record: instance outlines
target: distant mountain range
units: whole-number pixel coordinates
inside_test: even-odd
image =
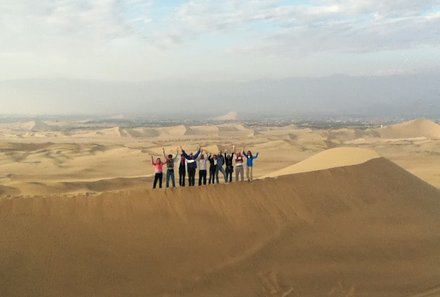
[[[381,116],[436,116],[440,114],[440,72],[405,75],[379,76],[357,76],[337,75],[319,78],[290,78],[277,80],[267,79],[245,82],[197,82],[193,81],[123,82],[59,79],[35,79],[0,81],[0,114],[14,113],[19,114],[27,113],[40,114],[112,114],[137,113],[160,114],[164,113],[223,114],[233,110],[240,113],[269,113],[283,115],[297,113],[370,115]]]

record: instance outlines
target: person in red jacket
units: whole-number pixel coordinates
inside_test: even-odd
[[[153,189],[155,189],[158,181],[159,183],[159,188],[162,188],[163,172],[163,166],[167,163],[162,162],[160,158],[157,158],[155,161],[152,155],[151,157],[151,161],[154,168],[154,172],[155,174],[154,176]]]

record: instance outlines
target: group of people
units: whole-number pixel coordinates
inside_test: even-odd
[[[179,148],[175,155],[169,154],[167,155],[164,148],[162,149],[164,158],[164,162],[160,157],[155,159],[151,155],[151,161],[154,168],[154,174],[153,188],[157,187],[162,188],[162,183],[164,175],[164,168],[166,165],[166,188],[170,187],[170,181],[173,187],[176,187],[175,178],[175,174],[174,170],[176,161],[179,157],[178,163],[179,185],[185,188],[186,180],[186,176],[188,173],[188,186],[195,186],[196,182],[196,173],[198,168],[198,185],[214,184],[220,182],[219,175],[222,173],[225,183],[231,183],[233,179],[233,174],[235,170],[235,181],[244,181],[244,174],[246,166],[246,177],[248,181],[253,181],[253,170],[254,160],[258,158],[259,153],[253,155],[251,151],[245,152],[244,148],[237,152],[234,145],[231,151],[220,151],[217,153],[212,153],[204,150],[200,147],[195,153],[191,152],[187,153],[181,146],[179,155]]]

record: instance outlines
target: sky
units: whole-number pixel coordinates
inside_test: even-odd
[[[0,81],[23,79],[77,79],[133,82],[166,80],[215,81],[246,81],[260,79],[277,79],[289,77],[320,77],[334,74],[363,75],[382,75],[415,73],[440,69],[440,0],[205,0],[38,0],[0,0]]]

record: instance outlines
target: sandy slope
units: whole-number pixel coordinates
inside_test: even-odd
[[[307,172],[339,167],[355,165],[364,163],[372,159],[381,157],[374,151],[369,149],[348,147],[340,147],[321,152],[305,160],[293,165],[273,172],[263,177],[275,177],[303,172]]]
[[[387,138],[410,138],[423,137],[435,139],[440,139],[440,125],[432,121],[424,119],[418,119],[389,126],[376,130],[382,137]]]
[[[126,191],[101,194],[97,196],[13,198],[0,200],[0,296],[66,296],[116,296],[312,296],[411,296],[435,288],[440,283],[440,215],[440,192],[384,158],[374,158],[362,164],[292,175],[249,183],[164,191]]]

